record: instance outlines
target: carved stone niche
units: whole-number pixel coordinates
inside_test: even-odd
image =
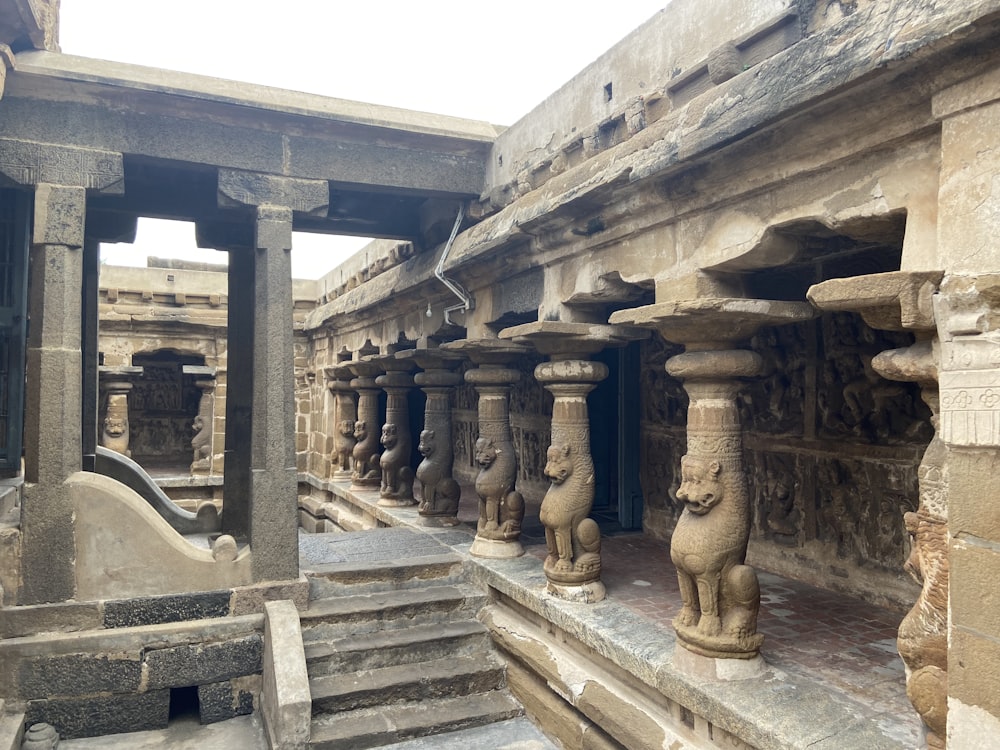
[[[452,526],[458,523],[457,517],[462,490],[452,475],[454,454],[450,406],[452,393],[457,385],[462,382],[462,376],[454,371],[463,360],[460,355],[438,349],[414,349],[397,353],[397,358],[415,362],[423,371],[414,375],[414,381],[426,393],[426,400],[423,429],[420,434],[418,449],[423,458],[416,470],[416,477],[420,484],[418,513],[421,524],[433,526]]]
[[[524,548],[520,541],[524,512],[524,498],[515,488],[518,460],[513,446],[509,412],[509,396],[511,385],[519,379],[521,373],[507,365],[526,355],[530,350],[517,344],[496,339],[464,339],[442,345],[442,349],[467,356],[478,366],[465,372],[465,381],[475,386],[478,396],[479,437],[475,446],[475,459],[480,468],[474,485],[480,502],[476,537],[470,549],[471,555],[490,558],[509,558],[524,555]]]
[[[595,602],[603,600],[607,592],[601,580],[601,536],[597,523],[589,517],[595,494],[594,466],[591,451],[587,394],[608,375],[607,365],[587,359],[608,346],[623,346],[629,338],[626,330],[612,326],[548,321],[539,321],[509,328],[500,332],[500,337],[533,346],[551,360],[537,365],[533,374],[554,397],[551,436],[544,473],[551,483],[542,501],[539,518],[545,529],[548,554],[544,563],[548,592],[560,598],[574,601]]]
[[[728,678],[757,676],[762,666],[758,653],[764,637],[756,632],[760,595],[757,573],[745,561],[752,514],[747,474],[743,462],[743,440],[737,399],[744,379],[762,375],[763,359],[756,353],[734,346],[748,339],[762,327],[796,323],[815,317],[815,311],[805,303],[728,298],[670,302],[616,312],[610,321],[657,329],[666,340],[685,345],[686,352],[671,357],[666,364],[667,373],[681,380],[690,399],[687,422],[687,454],[682,458],[681,483],[676,495],[685,505],[671,538],[671,559],[676,566],[683,607],[673,622],[682,650],[675,651],[675,663],[687,669],[693,657],[682,656],[684,652],[711,658],[745,660],[748,666],[737,674],[727,669]]]
[[[886,379],[919,383],[922,398],[931,410],[935,432],[918,467],[919,506],[916,512],[906,512],[901,520],[914,544],[904,567],[922,586],[918,600],[899,625],[897,646],[906,670],[908,696],[925,725],[927,747],[937,750],[945,748],[947,732],[948,576],[948,475],[947,450],[939,430],[938,346],[932,300],[943,277],[943,271],[905,272],[901,271],[825,281],[810,288],[807,298],[821,310],[848,310],[860,313],[871,327],[894,331],[911,330],[918,341],[909,347],[882,352],[873,358],[872,367]]]

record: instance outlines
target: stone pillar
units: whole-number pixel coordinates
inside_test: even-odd
[[[480,502],[476,536],[469,552],[475,556],[493,558],[510,558],[525,554],[520,536],[524,513],[524,499],[515,488],[517,473],[517,457],[513,447],[509,411],[509,389],[520,377],[520,372],[505,365],[528,353],[527,347],[496,339],[465,339],[442,345],[443,349],[465,355],[479,366],[465,373],[465,381],[475,386],[478,396],[478,419],[479,435],[475,448],[475,460],[481,468],[474,485]]]
[[[416,470],[416,477],[420,483],[420,491],[418,512],[420,523],[430,526],[452,526],[458,523],[457,517],[462,490],[452,475],[454,453],[451,418],[451,400],[454,389],[461,381],[461,376],[452,370],[463,360],[459,355],[436,349],[416,349],[399,352],[396,358],[413,360],[423,371],[415,375],[414,379],[426,395],[423,429],[420,434],[418,449],[423,458]]]
[[[357,419],[357,407],[355,401],[355,392],[351,386],[351,371],[344,366],[326,368],[326,373],[329,380],[328,386],[333,393],[335,400],[332,433],[334,438],[331,456],[331,480],[336,481],[351,480],[351,457],[355,444],[354,430]]]
[[[379,488],[381,484],[381,473],[379,449],[380,441],[379,427],[381,423],[379,404],[380,389],[376,382],[376,375],[382,371],[379,366],[371,362],[353,361],[344,365],[356,376],[350,382],[350,387],[359,394],[357,414],[354,431],[355,444],[352,453],[352,488],[359,489]]]
[[[193,422],[192,427],[194,434],[191,441],[192,451],[192,460],[190,471],[192,475],[207,475],[211,473],[213,456],[214,412],[214,391],[217,382],[213,379],[195,380],[195,385],[201,392],[199,403],[198,413]]]
[[[409,416],[408,395],[415,382],[409,371],[414,366],[411,362],[397,359],[391,355],[378,360],[385,373],[376,379],[376,383],[384,389],[387,395],[385,423],[382,428],[380,441],[383,449],[379,462],[381,473],[380,496],[377,504],[386,507],[403,507],[417,504],[413,493],[414,471],[411,465],[412,445]]]
[[[518,326],[500,331],[500,337],[533,346],[551,360],[537,366],[533,375],[554,397],[550,444],[544,473],[551,483],[540,508],[540,520],[545,528],[548,555],[544,564],[548,592],[560,598],[591,603],[603,600],[607,592],[601,580],[600,532],[596,522],[589,517],[595,494],[595,476],[590,441],[590,429],[587,396],[597,384],[608,376],[608,366],[587,358],[610,345],[621,346],[628,339],[624,331],[611,326],[582,323],[543,321]]]
[[[141,374],[141,368],[103,368],[99,368],[100,388],[104,395],[105,411],[100,438],[100,446],[131,458],[131,452],[129,448],[130,437],[128,403],[128,395],[134,385],[127,380],[129,373],[122,370],[138,370]]]
[[[949,564],[948,559],[948,452],[939,429],[938,349],[931,303],[944,273],[938,272],[893,272],[825,281],[809,289],[808,299],[822,310],[847,310],[859,312],[871,328],[890,330],[913,330],[918,340],[913,346],[879,353],[871,362],[877,373],[891,380],[917,382],[921,387],[921,397],[931,410],[935,434],[924,453],[918,471],[919,506],[916,512],[907,512],[901,520],[912,539],[912,549],[904,568],[923,586],[919,598],[900,624],[897,644],[907,674],[907,694],[924,723],[928,748],[941,750],[945,747],[947,721]]]
[[[253,285],[250,309],[236,312],[252,316],[251,362],[244,360],[248,352],[243,349],[230,353],[239,355],[238,362],[231,357],[227,367],[231,374],[240,367],[252,366],[252,387],[249,444],[249,536],[254,580],[285,580],[298,577],[298,523],[294,401],[292,319],[293,304],[290,255],[294,212],[325,215],[329,197],[327,183],[221,169],[218,178],[219,207],[250,206],[254,209],[254,239],[249,261]],[[236,451],[239,462],[246,462],[246,452]],[[227,504],[224,518],[231,513]]]
[[[30,323],[28,336],[25,423],[25,494],[22,509],[22,604],[63,601],[75,595],[74,565],[73,506],[63,481],[82,467],[81,423],[82,419],[81,302],[83,230],[86,194],[85,188],[40,184],[36,190],[28,306]]]
[[[676,496],[686,505],[671,537],[671,558],[677,569],[683,607],[673,623],[679,642],[687,652],[711,658],[752,660],[759,664],[759,650],[764,637],[755,631],[761,596],[756,571],[745,563],[751,520],[750,496],[743,459],[742,433],[737,402],[741,379],[762,375],[763,361],[756,353],[735,347],[736,343],[750,338],[760,327],[794,323],[815,317],[814,309],[804,303],[740,299],[703,299],[664,303],[616,312],[610,321],[654,328],[667,340],[684,345],[687,351],[666,361],[667,372],[682,381],[689,398],[686,454],[682,459],[682,480]],[[675,651],[679,666],[689,666],[686,657]],[[756,667],[745,670],[745,677],[757,674]],[[737,674],[727,669],[730,679]]]
[[[950,748],[983,747],[984,738],[1000,736],[1000,620],[992,603],[1000,573],[1000,523],[997,519],[997,477],[1000,472],[1000,273],[1000,254],[997,249],[997,217],[1000,213],[1000,192],[995,187],[995,176],[1000,168],[1000,147],[995,136],[1000,118],[1000,68],[995,67],[935,95],[932,105],[933,115],[941,121],[941,160],[938,207],[937,266],[947,271],[935,303],[935,316],[941,349],[940,370],[941,436],[947,448],[948,472],[947,500],[949,533],[948,744]]]
[[[82,467],[82,406],[84,373],[82,361],[84,257],[83,248],[87,192],[122,193],[123,187],[122,154],[2,138],[0,142],[0,171],[11,183],[34,187],[34,216],[30,255],[31,271],[28,293],[29,326],[26,357],[24,441],[26,485],[21,517],[23,586],[18,603],[27,604],[63,601],[75,595],[73,509],[64,481]]]

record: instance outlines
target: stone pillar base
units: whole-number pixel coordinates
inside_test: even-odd
[[[477,536],[474,540],[469,552],[472,556],[497,559],[506,559],[518,557],[523,555],[525,551],[523,546],[518,540],[508,541],[501,541],[482,538]]]
[[[457,526],[462,523],[458,518],[452,515],[428,515],[418,514],[416,521],[417,525],[436,528],[445,528]]]
[[[696,625],[681,625],[675,620],[673,624],[678,637],[679,645],[692,653],[706,657],[723,659],[752,660],[759,655],[759,650],[765,637],[758,633],[750,633],[743,635],[737,635],[722,633],[718,635],[707,635],[699,631]]]
[[[678,644],[673,655],[672,664],[678,671],[701,680],[716,681],[731,681],[757,678],[762,676],[769,670],[763,657],[758,654],[749,659],[717,658],[699,655],[690,651]]]
[[[599,580],[573,585],[561,584],[548,580],[546,591],[553,596],[568,601],[580,603],[598,603],[606,598],[606,589],[603,583]]]
[[[331,477],[331,481],[338,482],[352,481],[352,472],[349,470],[337,470],[332,473]]]
[[[381,507],[406,507],[415,506],[418,502],[412,498],[394,498],[380,497],[376,504]]]

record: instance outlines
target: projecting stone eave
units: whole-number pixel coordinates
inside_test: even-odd
[[[601,152],[516,199],[457,238],[445,269],[452,272],[534,235],[536,227],[574,220],[574,206],[605,198],[612,190],[620,194],[626,184],[634,188],[671,177],[746,137],[804,112],[810,107],[863,85],[875,85],[882,76],[894,76],[962,46],[1000,34],[1000,0],[984,0],[958,7],[946,2],[936,2],[929,18],[917,15],[922,9],[912,9],[916,22],[879,12],[878,4],[870,5],[817,34],[804,39],[665,115],[622,143]]]
[[[395,132],[399,137],[445,139],[466,150],[485,150],[503,129],[485,122],[331,97],[200,75],[45,51],[28,51],[16,55],[17,77],[25,79],[27,87],[42,80],[58,85],[79,87],[94,86],[114,89],[132,94],[146,92],[161,97],[174,97],[214,104],[233,105],[249,109],[318,119],[366,129]]]

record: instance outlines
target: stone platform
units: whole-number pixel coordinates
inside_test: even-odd
[[[639,533],[610,534],[603,539],[602,579],[607,589],[607,601],[592,605],[562,602],[546,594],[541,562],[546,553],[541,531],[528,525],[522,538],[528,554],[513,560],[468,559],[471,575],[517,607],[538,614],[610,663],[629,672],[645,689],[651,687],[669,695],[680,695],[711,713],[724,706],[730,726],[751,722],[757,727],[749,733],[757,747],[803,747],[818,740],[816,747],[914,748],[920,745],[921,724],[906,696],[903,666],[895,649],[896,627],[904,614],[768,573],[760,573],[762,603],[758,630],[766,636],[762,652],[767,666],[763,677],[724,685],[706,685],[672,667],[675,638],[670,622],[680,608],[680,598],[667,544]],[[372,554],[380,546],[386,555],[432,555],[442,551],[418,537],[430,537],[448,549],[466,555],[474,537],[476,494],[466,487],[458,516],[464,523],[448,530],[419,527],[416,508],[375,508],[377,493],[353,492],[345,486],[325,484],[338,503],[351,503],[359,514],[372,514],[379,526],[394,527],[344,534],[303,534],[302,565],[306,571],[318,545],[325,545],[331,555]],[[529,510],[525,520],[538,517]]]

